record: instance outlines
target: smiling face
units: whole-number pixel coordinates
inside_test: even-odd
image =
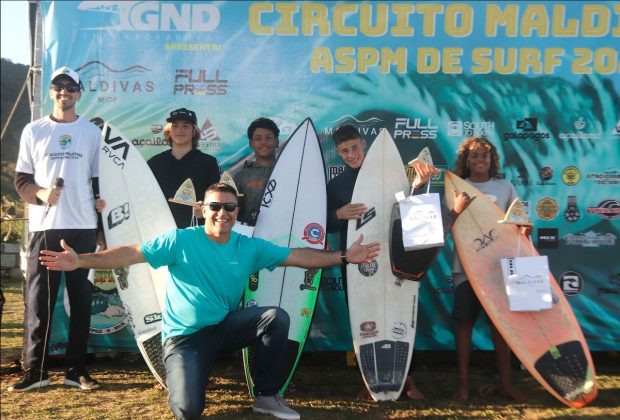
[[[60,76],[55,78],[49,91],[50,98],[52,99],[55,109],[65,112],[74,109],[77,102],[81,95],[81,91],[78,86],[71,78],[64,76]],[[68,91],[67,87],[77,89],[77,91],[72,93]],[[56,91],[59,87],[61,91]]]
[[[470,146],[466,162],[466,164],[470,171],[470,177],[473,181],[480,180],[485,181],[489,179],[490,177],[489,173],[491,165],[491,154],[490,147],[483,143],[475,142]]]
[[[218,191],[209,191],[205,197],[204,204],[202,208],[202,213],[205,220],[204,228],[207,236],[216,242],[223,243],[227,242],[230,236],[233,227],[236,221],[239,210],[238,206],[232,211],[227,211],[223,205],[218,211],[211,210],[209,203],[232,203],[237,204],[237,200],[234,194]]]
[[[272,131],[268,129],[259,127],[253,131],[252,137],[249,141],[249,145],[254,151],[257,160],[264,159],[275,159],[276,149],[278,146],[278,139]]]
[[[362,164],[365,157],[365,150],[366,145],[365,141],[360,138],[355,139],[347,140],[340,143],[336,146],[338,156],[342,159],[347,166],[353,169],[359,168]]]

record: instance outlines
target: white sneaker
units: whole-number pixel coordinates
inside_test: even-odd
[[[286,401],[281,396],[276,395],[274,396],[257,396],[253,405],[253,411],[259,413],[270,414],[276,418],[292,420],[300,419],[300,414],[289,407]]]

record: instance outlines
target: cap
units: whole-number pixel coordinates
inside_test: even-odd
[[[57,77],[61,76],[65,76],[71,79],[77,84],[79,85],[79,76],[77,72],[68,67],[61,67],[54,71],[54,72],[51,77],[51,82],[53,82]]]
[[[181,108],[175,110],[170,113],[170,116],[165,121],[170,122],[177,120],[186,120],[191,122],[195,125],[197,125],[197,120],[195,112],[192,111],[185,108]]]

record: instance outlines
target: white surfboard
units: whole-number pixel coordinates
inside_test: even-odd
[[[171,229],[175,229],[176,225],[164,196],[151,170],[139,152],[119,130],[107,123],[103,126],[99,163],[99,180],[101,197],[107,202],[102,215],[106,240],[108,248],[124,245],[139,244]],[[162,357],[161,330],[161,311],[164,303],[165,285],[168,275],[166,266],[155,270],[145,263],[119,268],[114,270],[118,293],[130,317],[137,344],[149,368],[159,382],[165,386],[165,370]]]
[[[307,247],[323,249],[326,243],[326,186],[324,164],[317,133],[310,119],[306,119],[291,136],[279,156],[266,187],[261,203],[260,210],[254,232],[254,236],[268,240],[278,245],[290,247]],[[306,340],[314,310],[319,287],[321,269],[308,270],[296,267],[278,267],[272,271],[263,270],[250,279],[244,298],[245,306],[278,306],[286,310],[290,318],[289,341],[285,371],[286,379],[279,393],[283,394],[291,379],[302,352]],[[244,349],[244,364],[250,392],[253,396],[253,357],[251,349]]]
[[[348,264],[347,269],[347,287],[349,311],[354,349],[364,381],[374,400],[396,400],[400,395],[406,379],[414,344],[417,313],[419,282],[399,279],[392,273],[389,250],[392,208],[396,201],[395,194],[401,191],[408,192],[409,184],[402,160],[392,138],[386,129],[382,129],[367,153],[357,178],[351,202],[365,204],[368,209],[361,219],[348,221],[347,247],[363,234],[365,243],[377,241],[381,244],[380,254],[372,263]]]

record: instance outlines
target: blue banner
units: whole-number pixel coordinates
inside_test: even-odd
[[[46,85],[54,69],[65,64],[79,71],[83,93],[77,110],[88,118],[101,117],[122,130],[147,158],[167,149],[161,130],[170,111],[184,106],[196,111],[202,132],[199,149],[216,157],[223,169],[234,172],[250,152],[245,132],[251,121],[260,116],[272,118],[280,127],[282,140],[306,117],[311,117],[320,133],[329,180],[343,169],[331,139],[333,130],[346,122],[356,125],[369,145],[382,127],[390,130],[405,163],[429,146],[436,165],[452,169],[458,145],[466,135],[485,135],[498,147],[505,177],[529,206],[535,227],[533,241],[541,253],[549,257],[551,270],[573,308],[592,350],[619,349],[620,249],[620,125],[619,72],[620,2],[487,1],[473,2],[320,2],[40,1],[43,23],[43,112],[53,109]],[[452,349],[454,344],[450,314],[453,299],[451,278],[452,244],[448,244],[421,285],[417,349]],[[337,266],[325,272],[308,349],[329,350],[350,348],[350,330]],[[482,349],[492,348],[487,329],[479,322],[473,344]],[[443,193],[443,179],[435,179],[433,189]]]

